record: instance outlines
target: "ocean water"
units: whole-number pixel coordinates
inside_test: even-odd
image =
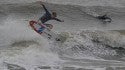
[[[46,22],[53,24],[54,28],[53,29],[54,32],[60,34],[64,33],[68,34],[66,41],[60,44],[56,43],[57,42],[52,42],[41,36],[34,31],[33,31],[29,25],[29,21],[32,20],[36,20],[40,17],[45,13],[43,9],[39,4],[37,1],[21,0],[11,1],[3,0],[5,1],[0,1],[0,34],[0,70],[124,70],[125,68],[125,59],[124,54],[125,56],[125,39],[124,28],[125,24],[124,23],[125,19],[124,14],[125,10],[124,5],[124,0],[118,0],[120,1],[112,0],[108,1],[108,0],[103,1],[101,0],[92,0],[94,1],[82,0],[75,1],[71,0],[63,0],[65,1],[59,0],[45,0],[43,1],[46,6],[49,10],[50,11],[56,11],[58,15],[58,18],[64,20],[64,22],[58,22],[53,20]],[[107,14],[111,17],[113,21],[110,23],[104,24],[99,20],[88,14],[95,13],[99,15]]]

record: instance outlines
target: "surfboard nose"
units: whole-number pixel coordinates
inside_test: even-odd
[[[30,23],[28,24],[32,25],[37,22],[32,20],[28,22]]]

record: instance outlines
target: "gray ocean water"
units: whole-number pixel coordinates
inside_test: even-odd
[[[124,23],[125,19],[124,15],[125,9],[124,7],[102,6],[84,6],[78,5],[60,4],[44,3],[49,10],[50,11],[56,11],[58,15],[58,18],[62,19],[65,21],[62,23],[53,20],[51,21],[46,22],[54,25],[53,31],[56,33],[61,34],[65,33],[68,34],[67,39],[67,40],[60,45],[57,44],[49,41],[45,38],[36,33],[30,28],[29,23],[30,20],[36,20],[40,17],[45,13],[42,7],[36,2],[31,2],[33,3],[15,3],[11,4],[7,3],[0,4],[0,57],[0,70],[56,70],[108,70],[124,70],[125,68],[125,57],[124,59],[125,51],[125,37],[124,28],[125,24]],[[99,20],[95,18],[88,14],[89,13],[94,13],[92,12],[96,13],[95,12],[100,15],[107,14],[111,17],[113,21],[111,23],[105,24],[104,24]]]

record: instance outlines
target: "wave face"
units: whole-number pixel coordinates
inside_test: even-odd
[[[111,60],[115,59],[113,60],[116,60],[120,58],[124,57],[125,53],[125,48],[124,50],[125,46],[124,48],[125,44],[124,45],[125,40],[125,36],[122,35],[117,32],[113,31],[99,31],[86,30],[82,31],[73,33],[71,33],[67,41],[60,46],[61,53],[59,54],[63,54],[69,57],[71,57],[76,59],[80,58],[79,59],[83,57],[83,58],[88,55],[89,56],[99,57],[103,59]]]
[[[104,0],[106,1],[96,0],[91,1],[85,0],[73,0],[75,1],[68,0],[68,2],[65,2],[65,0],[46,0],[44,1],[47,8],[51,11],[56,11],[58,14],[58,18],[65,20],[65,22],[64,23],[60,23],[55,21],[50,21],[46,23],[50,23],[54,25],[53,31],[57,32],[57,33],[61,34],[61,32],[68,32],[69,36],[68,36],[66,41],[60,44],[51,42],[42,37],[32,30],[28,25],[28,21],[33,20],[37,20],[44,12],[43,7],[42,9],[38,3],[39,2],[35,2],[32,0],[28,0],[22,1],[24,0],[15,1],[9,0],[7,4],[7,0],[3,0],[5,1],[0,1],[0,22],[0,56],[0,69],[2,70],[6,70],[10,68],[13,68],[13,70],[21,69],[26,70],[38,70],[42,69],[57,70],[110,70],[117,69],[115,70],[125,69],[125,63],[124,65],[125,57],[125,42],[124,29],[125,23],[124,25],[125,20],[124,13],[125,13],[124,2],[123,0],[115,1],[117,0],[110,0],[111,2]],[[102,15],[106,13],[113,19],[113,22],[109,24],[102,24],[99,20],[88,14],[89,13],[95,13],[95,11],[98,15]],[[108,31],[110,30],[117,30],[115,31]],[[105,3],[109,5],[105,6]],[[95,5],[97,2],[99,4]],[[122,30],[122,33],[118,33],[121,32]],[[119,32],[116,31],[118,30]]]

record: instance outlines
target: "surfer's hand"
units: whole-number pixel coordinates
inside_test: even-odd
[[[64,22],[64,20],[61,20],[61,22]]]
[[[41,1],[37,1],[38,4],[43,5],[43,2]]]

